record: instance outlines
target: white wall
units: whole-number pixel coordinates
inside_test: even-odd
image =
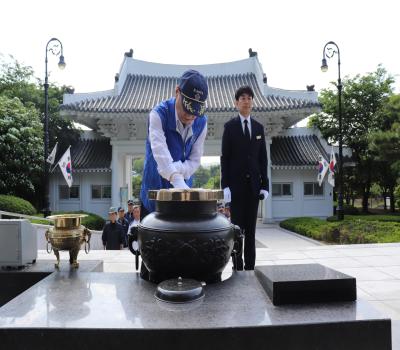
[[[126,206],[126,202],[121,203],[120,191],[121,187],[128,187],[128,196],[131,197],[131,189],[129,190],[131,186],[131,166],[133,158],[144,157],[145,148],[145,144],[143,140],[111,140],[112,150],[112,162],[111,166],[112,170],[112,177],[110,174],[110,182],[112,185],[112,206]]]
[[[50,207],[52,211],[73,211],[82,210],[96,214],[106,218],[107,216],[108,210],[111,205],[111,199],[91,199],[91,185],[111,185],[111,172],[101,172],[97,173],[93,172],[88,172],[84,173],[73,173],[73,185],[80,185],[80,199],[73,199],[63,200],[59,199],[59,185],[66,185],[66,182],[60,173],[52,175],[50,182]]]
[[[272,215],[274,220],[279,221],[291,217],[297,217],[306,216],[324,218],[333,215],[333,192],[332,188],[326,180],[324,182],[324,192],[322,196],[304,196],[304,182],[316,182],[317,174],[317,170],[312,169],[308,170],[277,170],[272,169],[272,183],[292,183],[292,197],[276,197],[272,196]]]

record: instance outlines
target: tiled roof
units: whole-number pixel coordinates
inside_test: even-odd
[[[313,135],[303,135],[301,136],[294,136],[274,137],[271,146],[271,152],[272,166],[276,168],[284,167],[315,167],[318,163],[318,157],[321,153],[329,162],[329,156],[321,144],[317,136]],[[98,171],[111,171],[111,163],[112,147],[108,140],[100,140],[80,140],[71,147],[72,164],[73,172]],[[58,153],[56,159],[61,158],[63,152]]]
[[[112,148],[108,139],[92,139],[90,140],[79,140],[78,142],[71,146],[71,150],[72,166],[73,172],[85,172],[89,171],[110,172],[111,170]],[[60,159],[65,149],[61,153],[57,152],[57,161]]]
[[[148,112],[156,105],[160,102],[169,98],[175,94],[175,88],[178,83],[178,77],[166,77],[138,75],[129,74],[120,95],[89,99],[78,102],[62,105],[61,109],[66,110],[86,112],[109,113],[133,113]],[[280,110],[287,110],[319,106],[317,102],[280,96],[264,96],[260,90],[254,73],[207,77],[209,89],[209,96],[206,102],[206,112],[233,112],[236,110],[234,104],[234,94],[237,88],[243,85],[250,85],[255,93],[253,107],[253,111],[258,112]]]
[[[305,167],[316,166],[318,163],[318,156],[323,155],[328,162],[329,160],[329,156],[321,144],[317,136],[315,135],[302,135],[298,136],[288,136],[274,137],[271,146],[271,156],[272,166],[277,167],[291,167],[296,166]]]

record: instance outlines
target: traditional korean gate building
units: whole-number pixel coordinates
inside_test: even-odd
[[[137,60],[129,52],[124,57],[119,73],[115,77],[114,89],[90,93],[74,93],[64,95],[64,102],[61,108],[61,114],[92,129],[91,133],[86,133],[78,143],[71,146],[74,187],[68,189],[60,173],[55,172],[52,176],[50,186],[50,201],[52,211],[69,210],[84,210],[106,216],[109,205],[126,205],[126,199],[131,196],[131,166],[133,158],[144,156],[148,114],[157,103],[174,95],[178,79],[184,71],[191,68],[199,71],[208,79],[209,95],[206,104],[206,113],[208,117],[208,131],[204,151],[204,156],[220,156],[223,124],[238,114],[234,104],[234,92],[240,85],[250,85],[255,92],[252,116],[264,125],[267,144],[269,183],[272,194],[263,205],[262,214],[264,223],[295,216],[305,216],[326,217],[332,214],[332,188],[326,181],[321,188],[316,183],[318,154],[323,154],[328,160],[329,147],[318,131],[305,128],[293,128],[294,124],[320,110],[316,91],[293,91],[270,87],[256,54],[252,53],[249,58],[233,62],[204,65],[178,65],[162,64]]]

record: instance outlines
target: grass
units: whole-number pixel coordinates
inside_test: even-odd
[[[293,218],[281,222],[280,226],[284,228],[311,238],[321,241],[338,244],[376,243],[389,243],[400,242],[400,217],[395,215],[345,215],[345,220],[339,221],[334,217],[328,218],[328,221],[309,217]]]

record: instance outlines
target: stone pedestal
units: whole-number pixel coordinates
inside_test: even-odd
[[[318,303],[311,304],[274,306],[253,271],[236,272],[227,281],[205,286],[205,297],[198,302],[178,305],[157,301],[154,296],[156,285],[142,280],[136,273],[87,273],[79,272],[71,274],[67,272],[53,273],[0,308],[0,342],[5,349],[75,349],[104,349],[134,347],[149,349],[230,349],[308,350],[313,349],[336,350],[391,350],[391,321],[382,317],[365,301]]]
[[[356,284],[356,279],[347,275],[319,264],[300,264],[298,265],[285,265],[257,266],[255,270],[256,275],[270,298],[274,305],[294,304],[339,301],[337,302],[351,301],[355,301],[357,297]]]

